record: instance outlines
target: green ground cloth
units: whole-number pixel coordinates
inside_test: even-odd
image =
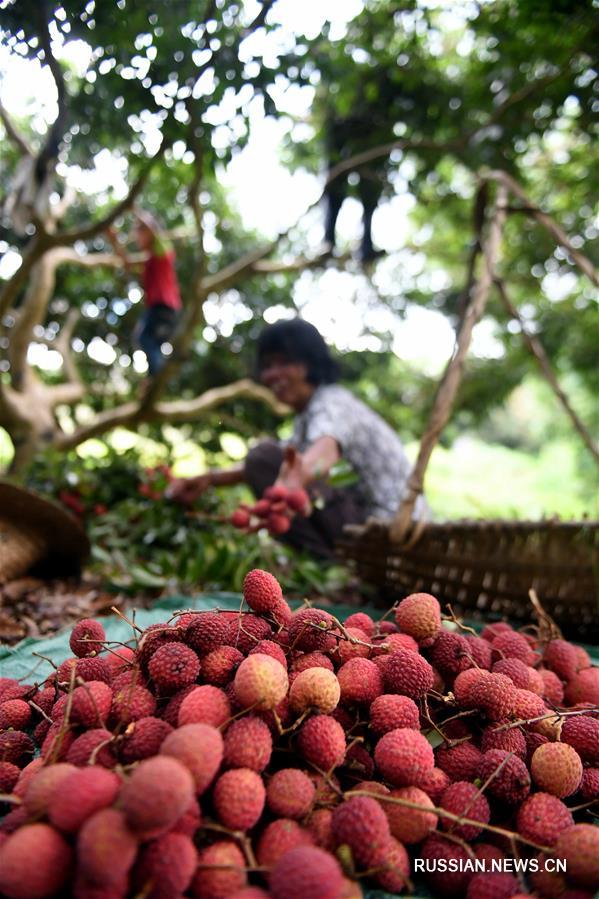
[[[53,636],[46,638],[29,638],[12,647],[0,647],[0,676],[41,682],[52,670],[50,663],[31,655],[36,652],[50,659],[57,665],[72,654],[69,645],[71,626]],[[176,610],[192,608],[200,610],[218,607],[231,610],[239,609],[241,598],[238,594],[216,593],[211,595],[203,594],[193,597],[175,596],[162,599],[154,608],[135,611],[135,623],[143,629],[152,624],[168,620]],[[131,626],[115,615],[100,618],[108,641],[126,642],[132,640],[133,632]],[[366,607],[359,608],[338,605],[330,607],[330,611],[342,620],[358,610],[372,615],[375,619],[380,618],[383,610]],[[416,882],[416,892],[411,899],[434,899],[433,895],[423,884]],[[365,894],[365,899],[391,899],[392,895],[379,890],[372,890]],[[599,646],[585,646],[595,664],[599,666]]]

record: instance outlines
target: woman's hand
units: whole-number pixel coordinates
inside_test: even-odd
[[[293,447],[290,446],[285,449],[283,461],[277,478],[276,483],[284,486],[291,490],[303,488],[305,481],[305,476],[302,455]]]
[[[213,479],[211,473],[207,473],[196,477],[177,479],[171,482],[167,491],[167,497],[184,505],[191,505],[204,493],[213,485]]]

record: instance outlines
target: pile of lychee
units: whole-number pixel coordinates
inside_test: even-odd
[[[290,489],[281,484],[275,484],[266,488],[262,497],[252,506],[242,503],[234,510],[230,517],[230,522],[235,528],[250,533],[265,529],[273,536],[282,535],[290,529],[294,515],[306,516],[310,508],[310,500],[306,491],[302,488]]]
[[[599,673],[584,650],[539,628],[518,632],[505,623],[489,624],[479,636],[459,622],[445,620],[435,597],[420,593],[407,597],[378,622],[358,611],[342,623],[328,610],[305,606],[292,613],[274,576],[254,569],[245,578],[241,611],[187,611],[143,631],[134,626],[131,645],[109,643],[98,621],[80,620],[69,640],[73,653],[40,685],[0,678],[0,894],[8,899],[126,899],[264,899],[354,899],[370,886],[405,894],[424,877],[435,896],[465,896],[469,899],[508,899],[529,894],[548,899],[591,899],[599,886],[599,828],[595,824],[599,795]],[[549,870],[554,859],[565,859],[566,873]]]

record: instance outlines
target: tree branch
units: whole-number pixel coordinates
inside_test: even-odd
[[[18,130],[14,124],[4,105],[0,101],[0,119],[5,129],[7,136],[12,142],[22,155],[33,157],[33,151],[24,137]]]
[[[575,263],[594,285],[599,287],[599,273],[588,258],[573,246],[568,236],[563,230],[548,214],[544,212],[530,200],[524,190],[515,179],[503,170],[489,170],[482,172],[480,176],[484,180],[492,180],[504,185],[508,190],[522,201],[526,207],[525,211],[534,217],[570,255]]]
[[[527,331],[526,324],[515,305],[511,302],[504,280],[496,278],[495,283],[502,301],[509,315],[520,324],[522,337],[538,364],[541,371],[560,403],[597,463],[599,464],[599,448],[571,405],[567,396],[561,387],[554,373],[549,360],[542,345],[538,339]]]
[[[136,424],[142,421],[153,422],[182,422],[196,420],[212,409],[231,400],[243,397],[259,400],[267,405],[278,415],[283,415],[289,412],[288,408],[276,400],[270,391],[248,379],[243,379],[224,386],[208,390],[200,396],[188,401],[182,400],[158,403],[153,408],[145,409],[135,402],[126,403],[116,408],[99,414],[93,422],[78,429],[74,433],[61,435],[56,440],[56,448],[63,450],[70,449],[91,438],[99,436],[116,427]]]

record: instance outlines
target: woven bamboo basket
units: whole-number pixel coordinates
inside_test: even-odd
[[[539,340],[526,333],[524,322],[507,298],[504,286],[495,275],[507,205],[507,193],[512,181],[500,182],[486,234],[480,237],[481,268],[479,276],[468,287],[464,314],[457,335],[455,349],[440,382],[416,460],[401,505],[391,522],[370,520],[363,526],[348,526],[338,546],[339,554],[354,566],[361,579],[379,587],[388,601],[419,591],[435,594],[443,605],[449,603],[457,614],[489,620],[505,617],[521,623],[532,621],[531,590],[545,609],[566,636],[599,643],[599,521],[584,520],[571,523],[557,520],[523,521],[495,520],[466,520],[437,523],[414,520],[415,501],[423,493],[424,475],[433,450],[452,412],[474,326],[482,315],[491,287],[497,286],[510,315],[518,319],[526,342],[557,398],[595,459],[599,463],[599,450],[557,382]],[[589,261],[583,259],[580,268],[597,284],[597,274]],[[569,240],[560,232],[560,243],[567,248]]]

